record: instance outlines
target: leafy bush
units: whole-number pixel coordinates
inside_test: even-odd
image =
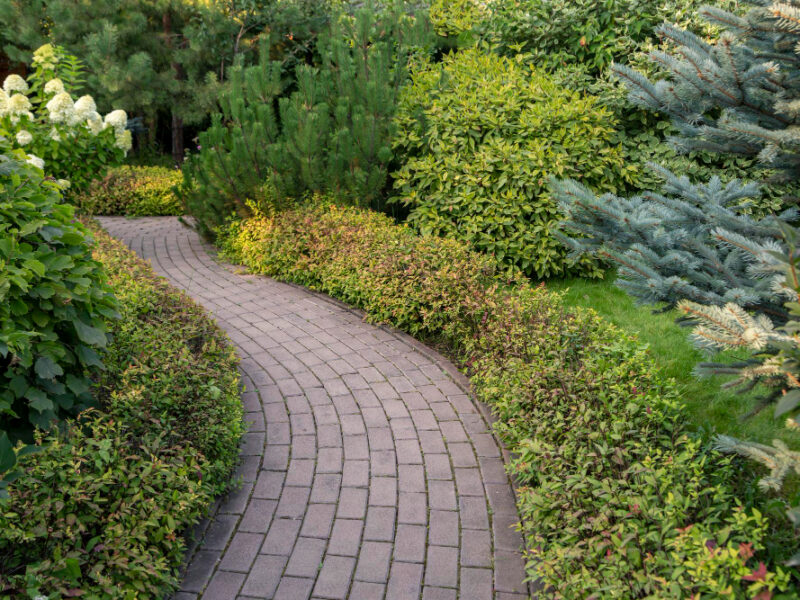
[[[183,214],[183,207],[172,189],[182,182],[181,171],[162,167],[145,167],[122,167],[111,169],[104,178],[93,181],[85,192],[74,199],[81,213],[91,215],[165,216]]]
[[[715,30],[696,16],[696,12],[700,5],[708,3],[698,0],[489,0],[486,11],[486,16],[478,28],[482,38],[490,43],[500,52],[511,55],[526,53],[533,62],[541,67],[556,68],[566,65],[581,65],[595,77],[614,61],[625,62],[645,43],[657,40],[653,29],[665,20],[685,26],[700,34],[710,34]],[[736,6],[735,0],[715,0],[710,3],[732,8]]]
[[[411,82],[401,93],[395,149],[408,158],[395,177],[396,200],[411,209],[409,221],[418,231],[462,239],[535,277],[558,275],[576,266],[566,259],[566,251],[551,233],[560,217],[555,203],[550,199],[546,179],[551,173],[570,174],[597,189],[606,191],[618,188],[630,176],[618,149],[609,144],[614,128],[609,113],[588,97],[582,97],[555,84],[548,76],[514,60],[472,49],[447,56],[442,64],[424,64],[414,71]],[[580,267],[593,269],[589,260]]]
[[[344,200],[363,205],[379,206],[383,200],[392,153],[393,120],[399,87],[406,77],[405,61],[417,48],[417,40],[425,38],[425,22],[393,9],[375,13],[368,9],[359,9],[353,17],[344,15],[334,21],[316,45],[322,62],[318,69],[304,64],[296,70],[296,91],[284,97],[283,64],[271,61],[265,44],[258,65],[233,73],[231,91],[220,98],[222,113],[214,117],[211,128],[199,136],[200,151],[186,160],[181,197],[206,235],[232,215],[249,216],[252,203],[261,208],[280,206],[307,193],[324,191],[336,194]]]
[[[517,273],[502,273],[494,261],[459,242],[430,236],[415,236],[409,227],[395,225],[383,215],[324,204],[231,224],[222,234],[223,251],[255,272],[306,285],[363,308],[370,320],[385,322],[447,346],[468,371],[476,393],[499,417],[498,431],[516,458],[512,469],[522,485],[518,499],[530,556],[527,571],[560,597],[678,598],[697,597],[754,597],[757,593],[789,589],[791,575],[781,567],[767,567],[776,559],[764,550],[774,533],[755,506],[740,507],[732,488],[736,470],[728,458],[709,451],[686,433],[674,384],[656,373],[645,350],[591,313],[564,311],[557,295],[529,284]]]
[[[435,32],[439,35],[446,37],[456,37],[475,28],[485,16],[485,8],[479,0],[433,0],[430,5],[429,12],[430,20]]]
[[[0,155],[0,431],[6,431],[14,439],[30,440],[33,427],[48,429],[53,422],[71,415],[91,404],[88,375],[102,367],[99,353],[107,344],[106,320],[115,317],[115,302],[100,264],[92,258],[87,230],[73,219],[74,208],[62,202],[58,184],[44,179],[41,170],[23,162],[25,156],[18,152],[9,156]]]
[[[98,112],[93,97],[85,95],[75,101],[70,94],[79,88],[82,81],[82,64],[76,57],[66,54],[63,49],[46,44],[34,52],[32,72],[27,81],[12,73],[5,79],[0,96],[0,135],[17,148],[27,152],[32,163],[44,169],[49,176],[67,181],[76,192],[84,189],[94,177],[102,175],[108,166],[119,163],[131,146],[131,132],[126,129],[128,115],[122,110],[112,111],[103,119]]]
[[[105,263],[113,290],[120,300],[121,319],[109,323],[114,339],[107,352],[107,368],[92,390],[100,401],[100,409],[84,413],[61,432],[40,440],[39,452],[19,458],[23,476],[9,485],[10,499],[0,506],[0,588],[5,598],[28,598],[40,594],[51,598],[76,596],[106,600],[162,597],[175,587],[184,544],[183,531],[197,521],[227,482],[238,453],[238,444],[243,428],[235,354],[225,335],[201,309],[153,274],[149,266],[103,232],[96,229],[95,257]]]

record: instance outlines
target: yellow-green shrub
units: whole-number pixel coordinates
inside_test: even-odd
[[[446,236],[470,242],[475,248],[494,255],[500,261],[520,268],[527,274],[538,277],[557,276],[575,267],[567,258],[567,251],[551,233],[561,217],[548,192],[547,177],[553,175],[576,178],[598,190],[613,191],[630,176],[619,149],[609,144],[614,130],[611,115],[590,97],[583,97],[557,85],[548,75],[534,70],[522,62],[472,49],[447,56],[442,64],[424,63],[414,71],[411,83],[404,88],[398,110],[395,148],[407,161],[395,176],[396,201],[410,208],[409,223],[422,233]],[[581,268],[594,268],[585,262]]]
[[[429,10],[429,17],[432,25],[437,34],[446,37],[456,37],[461,34],[472,30],[486,15],[486,10],[480,0],[432,0]]]
[[[181,202],[173,192],[173,187],[182,181],[182,176],[179,170],[160,167],[140,167],[124,166],[110,170],[103,179],[93,181],[86,192],[77,197],[75,201],[80,211],[88,215],[164,216],[184,214]]]
[[[239,222],[222,232],[223,251],[253,271],[311,287],[364,309],[369,320],[388,323],[448,348],[467,370],[476,393],[498,416],[497,430],[515,458],[511,467],[520,485],[518,504],[529,552],[528,575],[541,581],[558,598],[721,598],[752,598],[761,591],[791,590],[791,576],[768,551],[773,532],[755,505],[741,506],[735,492],[736,465],[687,433],[675,385],[657,372],[645,349],[590,312],[566,312],[557,295],[530,283],[515,272],[508,277],[491,258],[458,241],[414,234],[411,229],[374,212],[322,204]]]
[[[112,288],[119,301],[120,318],[107,324],[113,339],[104,358],[106,369],[91,389],[100,406],[41,441],[40,452],[21,457],[17,468],[22,475],[8,486],[9,498],[0,505],[0,596],[11,599],[80,597],[101,600],[167,597],[176,584],[185,542],[182,533],[202,516],[217,494],[225,489],[238,456],[238,444],[243,428],[236,355],[227,338],[205,311],[153,273],[150,265],[95,227],[94,258],[104,264]]]

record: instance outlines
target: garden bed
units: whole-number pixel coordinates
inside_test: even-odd
[[[24,474],[10,489],[10,498],[0,509],[0,587],[5,597],[27,598],[40,593],[50,598],[75,596],[97,598],[160,597],[174,587],[185,544],[181,534],[204,514],[216,495],[226,489],[238,455],[238,443],[243,430],[236,355],[227,338],[205,311],[153,273],[149,265],[91,223],[95,238],[94,257],[104,265],[122,317],[108,322],[112,339],[104,358],[105,369],[92,387],[98,406],[67,425],[62,432],[40,440],[42,450],[19,461]]]

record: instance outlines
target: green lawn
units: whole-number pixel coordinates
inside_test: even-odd
[[[699,379],[692,372],[695,364],[706,357],[694,349],[688,338],[691,329],[675,325],[676,311],[654,315],[651,306],[637,306],[627,294],[615,286],[610,277],[606,280],[571,279],[548,281],[547,288],[565,292],[564,300],[567,305],[592,308],[605,318],[627,332],[634,334],[649,347],[655,361],[663,372],[677,381],[681,389],[689,417],[698,429],[704,429],[710,433],[723,433],[768,444],[776,437],[782,439],[795,448],[800,448],[800,434],[787,430],[781,420],[773,418],[771,406],[766,408],[754,416],[746,417],[753,409],[757,392],[747,395],[740,395],[730,390],[720,389],[725,380],[719,377]]]

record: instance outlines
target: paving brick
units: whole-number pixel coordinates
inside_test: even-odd
[[[245,579],[246,575],[242,573],[235,573],[226,571],[218,570],[211,579],[205,591],[202,596],[204,600],[228,600],[235,598]]]
[[[293,549],[301,524],[300,520],[296,519],[276,519],[272,524],[260,552],[265,554],[290,555]]]
[[[389,506],[394,507],[397,503],[397,479],[392,477],[373,477],[370,482],[369,493],[369,505],[374,506]]]
[[[429,586],[424,586],[422,600],[456,600],[456,590]]]
[[[488,514],[485,499],[481,497],[471,497],[461,496],[459,499],[459,509],[462,527],[474,529],[488,529]]]
[[[392,550],[392,544],[383,542],[365,541],[361,546],[355,576],[356,580],[378,583],[385,583],[388,578],[389,566]]]
[[[287,557],[259,555],[256,560],[245,581],[241,591],[245,595],[260,598],[272,598],[279,584],[283,570],[287,560]]]
[[[455,487],[452,481],[446,481],[432,480],[428,482],[428,489],[429,505],[432,510],[457,510]]]
[[[425,558],[426,542],[427,533],[426,527],[419,525],[399,524],[397,527],[397,533],[394,542],[394,560],[405,562],[423,562]]]
[[[465,567],[461,569],[460,594],[460,600],[486,600],[492,598],[493,584],[493,572],[489,569],[478,569]]]
[[[310,493],[310,487],[287,487],[285,486],[275,513],[277,517],[301,518],[305,513]]]
[[[459,516],[457,512],[451,511],[431,511],[430,519],[429,540],[431,544],[451,546],[457,546],[459,543]]]
[[[309,598],[314,585],[314,579],[306,578],[300,578],[285,576],[281,580],[279,585],[275,593],[273,600],[306,600]]]
[[[331,534],[327,552],[332,555],[357,556],[360,544],[362,531],[364,525],[364,521],[357,519],[336,519],[333,525],[333,529]]]
[[[230,571],[244,572],[248,572],[262,545],[265,537],[263,534],[247,533],[241,531],[235,534],[224,554],[219,568]]]
[[[340,488],[342,480],[342,475],[336,474],[317,474],[313,481],[310,501],[313,503],[334,503],[338,500]],[[345,463],[345,470],[347,467],[347,463]]]
[[[368,486],[369,482],[370,462],[365,460],[347,460],[344,464],[343,469],[342,482],[342,486],[349,487],[364,487]]]
[[[279,499],[283,486],[283,482],[285,477],[285,473],[281,471],[268,471],[262,470],[259,474],[253,492],[253,498]]]
[[[202,592],[212,573],[220,557],[220,551],[200,551],[195,554],[185,573],[183,581],[181,585],[181,591],[194,592]]]
[[[427,518],[427,504],[425,493],[402,492],[399,494],[398,509],[398,522],[412,524],[426,524]]]
[[[462,529],[461,534],[461,549],[460,564],[464,567],[490,567],[492,562],[492,549],[490,532],[486,530],[478,530]]]
[[[364,537],[365,540],[383,541],[390,541],[394,538],[395,524],[395,509],[388,507],[369,506],[367,513],[367,517],[365,522]]]
[[[321,598],[340,600],[346,599],[355,565],[355,559],[341,556],[332,556],[330,555],[325,557],[322,568],[320,572],[313,590],[314,596]]]
[[[456,587],[458,576],[458,549],[450,547],[438,546],[428,546],[426,566],[425,581],[426,585],[445,587]]]
[[[419,598],[422,583],[423,565],[400,562],[393,562],[391,567],[389,579],[386,592],[386,600],[402,600]]]
[[[237,515],[218,515],[212,521],[205,535],[203,542],[203,548],[206,550],[221,550],[225,548],[232,535],[238,520]]]
[[[367,502],[367,490],[360,488],[342,488],[337,513],[337,518],[364,518]]]
[[[306,511],[301,531],[302,535],[311,537],[326,538],[329,534],[333,523],[336,506],[333,504],[311,504]]]
[[[321,539],[299,537],[296,543],[285,570],[285,575],[312,578],[316,577],[322,561],[322,557],[325,550],[326,541]]]

